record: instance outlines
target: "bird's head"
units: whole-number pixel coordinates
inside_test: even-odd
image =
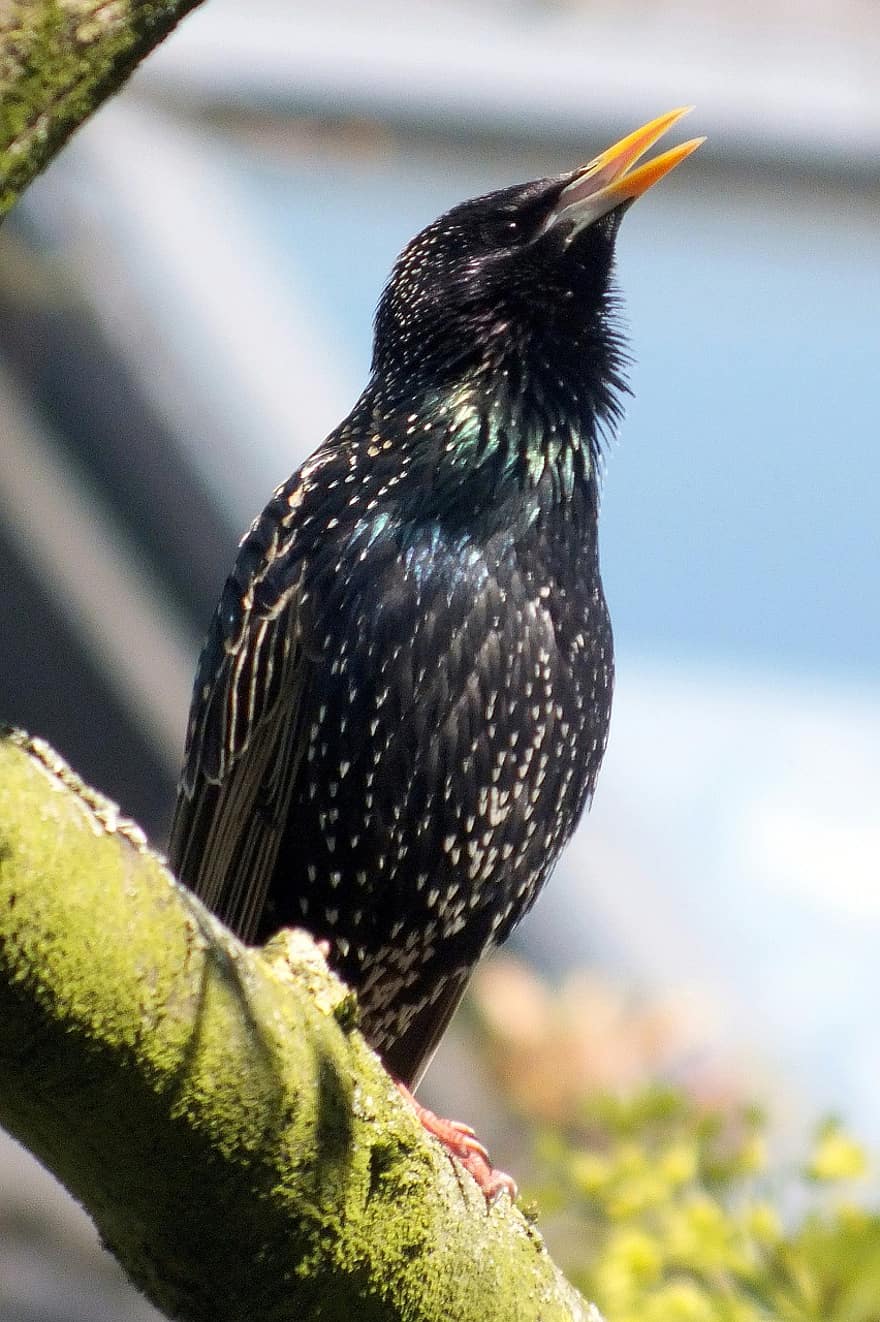
[[[386,399],[406,401],[457,390],[485,395],[487,407],[537,410],[538,421],[590,413],[592,422],[614,415],[624,356],[612,315],[614,300],[611,284],[614,244],[620,221],[628,205],[691,153],[704,139],[691,140],[639,166],[638,160],[686,111],[677,109],[654,120],[581,167],[566,174],[496,191],[452,208],[413,239],[397,260],[377,311],[373,371]]]

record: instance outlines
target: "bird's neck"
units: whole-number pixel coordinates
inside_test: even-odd
[[[588,400],[581,401],[537,388],[535,382],[508,368],[493,373],[477,374],[439,386],[430,384],[399,403],[380,390],[368,391],[375,432],[393,439],[394,462],[404,465],[426,511],[492,521],[495,511],[501,519],[510,519],[513,507],[522,505],[529,519],[570,504],[594,509],[598,499],[599,421]]]
[[[452,463],[461,470],[476,469],[487,463],[499,471],[504,480],[528,492],[546,488],[562,502],[569,498],[576,484],[594,480],[599,459],[596,422],[591,412],[547,396],[507,369],[495,375],[463,382],[441,396],[436,407],[448,437],[446,451]]]

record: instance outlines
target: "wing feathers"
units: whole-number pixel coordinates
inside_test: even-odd
[[[169,846],[169,860],[176,873],[229,926],[246,942],[257,939],[300,758],[301,699],[308,663],[298,643],[298,579],[267,607],[255,604],[252,589],[242,590],[235,574],[228,581],[209,634],[197,675],[183,776]]]

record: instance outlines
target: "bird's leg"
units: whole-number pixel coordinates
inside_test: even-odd
[[[435,1137],[469,1172],[490,1204],[505,1191],[513,1202],[517,1195],[517,1187],[511,1176],[492,1167],[487,1149],[480,1143],[471,1127],[463,1123],[442,1118],[421,1104],[404,1084],[398,1081],[397,1086],[401,1094],[413,1107],[419,1120],[428,1133]]]

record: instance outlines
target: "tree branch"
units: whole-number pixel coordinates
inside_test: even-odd
[[[355,1027],[356,1004],[305,933],[285,933],[261,951],[244,948],[172,879],[133,825],[120,820],[114,806],[85,787],[46,745],[13,732],[0,741],[0,1120],[87,1206],[105,1241],[151,1300],[172,1317],[214,1322],[243,1318],[450,1322],[595,1322],[597,1315],[560,1276],[533,1227],[503,1198],[489,1211],[475,1185],[424,1133]]]
[[[144,56],[153,49],[200,0],[0,0],[0,218],[7,212],[30,181],[49,162],[71,134],[107,98],[117,90]]]

